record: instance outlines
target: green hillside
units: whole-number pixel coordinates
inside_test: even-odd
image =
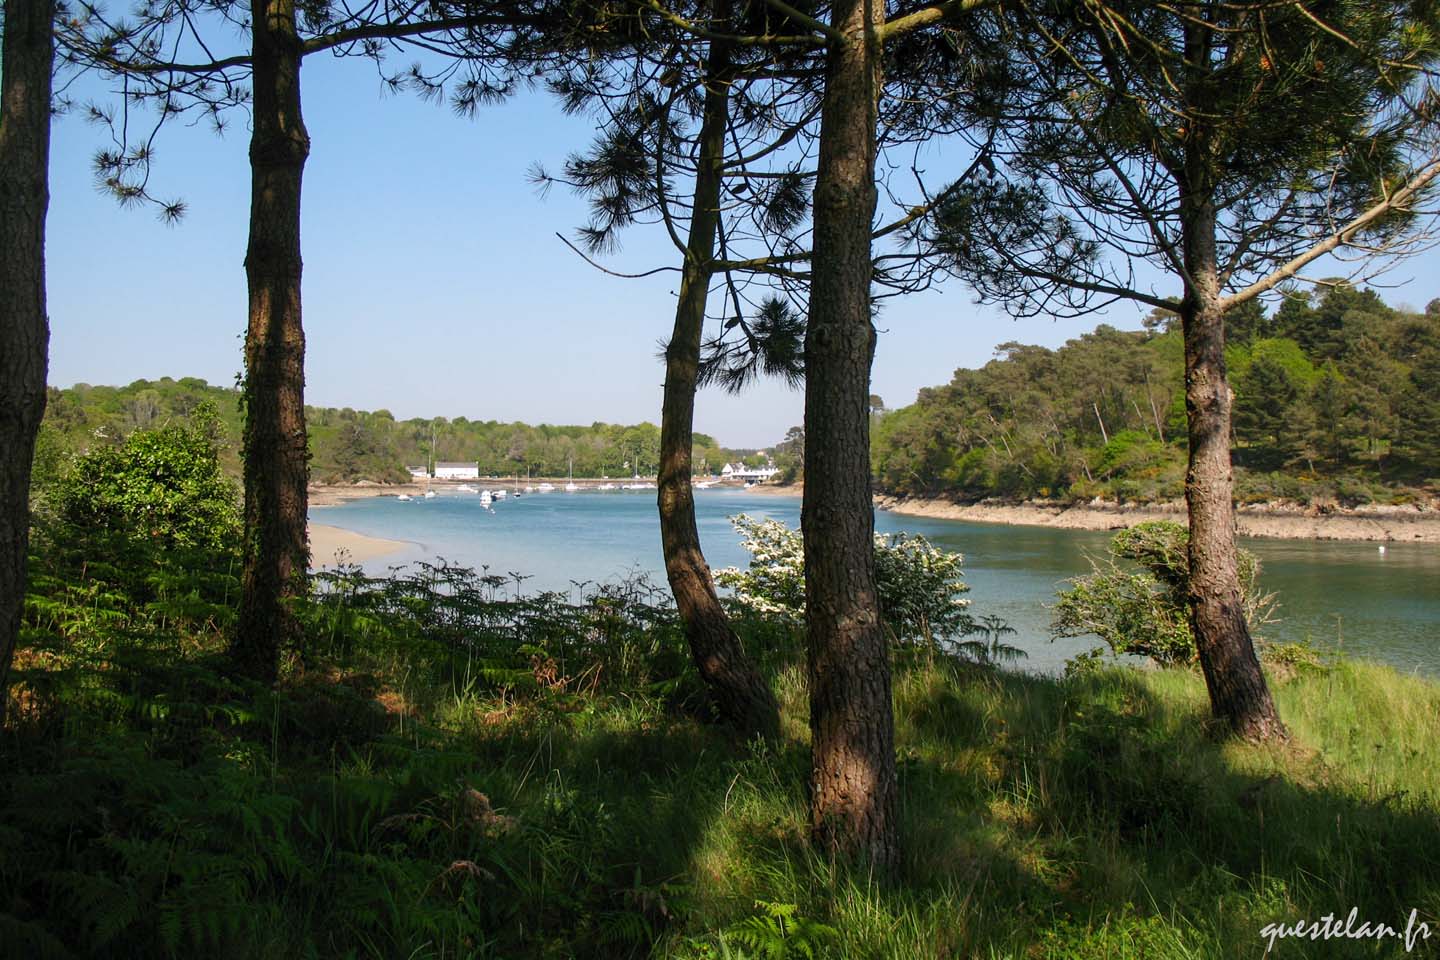
[[[1182,497],[1186,452],[1182,339],[1173,315],[1156,311],[1141,332],[1124,332],[1105,325],[1054,350],[1011,342],[996,347],[997,358],[978,370],[958,369],[949,384],[922,390],[916,403],[880,417],[872,440],[872,463],[880,489],[895,494],[976,500],[991,497],[1157,501]],[[1255,304],[1229,318],[1227,358],[1234,395],[1236,497],[1243,502],[1283,499],[1306,503],[1405,502],[1440,484],[1440,467],[1440,301],[1418,314],[1387,306],[1373,291],[1333,285],[1322,298],[1290,298],[1271,316]]]

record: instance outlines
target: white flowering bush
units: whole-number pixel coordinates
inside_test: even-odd
[[[882,617],[899,642],[917,642],[948,639],[975,632],[964,594],[970,589],[963,581],[961,555],[940,550],[923,537],[903,534],[875,535],[875,571]],[[742,545],[752,554],[748,569],[726,568],[716,572],[716,582],[732,591],[732,601],[755,614],[796,625],[803,622],[805,603],[803,544],[801,533],[776,520],[758,520],[743,514],[731,518],[732,525],[742,534]]]

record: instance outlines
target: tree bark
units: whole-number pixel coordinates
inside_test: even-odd
[[[700,158],[694,189],[694,204],[673,331],[665,352],[666,376],[663,399],[658,480],[658,508],[667,576],[695,663],[719,718],[744,736],[778,737],[780,708],[771,690],[746,654],[721,605],[699,541],[691,479],[694,411],[702,336],[718,220],[728,113],[730,44],[712,40],[706,68],[707,83],[700,141]],[[728,11],[727,1],[715,3],[715,18],[723,23]]]
[[[883,71],[875,28],[883,22],[884,6],[871,0],[840,0],[833,9],[832,24],[846,39],[829,45],[813,216],[814,252],[806,343],[805,486],[802,514],[807,600],[807,643],[812,735],[812,830],[817,844],[830,853],[866,860],[883,873],[894,869],[899,859],[895,806],[897,792],[889,657],[879,615],[873,565],[873,512],[869,458],[869,380],[875,333],[871,318],[872,263],[870,237],[877,196],[875,181],[877,106]]]
[[[3,75],[0,79],[0,724],[4,723],[9,687],[9,671],[18,639],[25,595],[29,529],[29,489],[35,443],[45,407],[49,330],[46,307],[45,248],[53,52],[54,0],[4,0]]]
[[[300,205],[302,172],[309,150],[309,138],[302,120],[299,79],[301,55],[293,0],[268,0],[255,5],[253,32],[253,130],[251,143],[252,199],[246,269],[249,292],[249,316],[245,343],[244,432],[245,541],[242,598],[231,654],[242,671],[266,683],[275,681],[280,647],[294,638],[296,627],[285,600],[303,591],[308,564],[307,507],[308,452],[304,412],[304,337],[301,315]]]
[[[1189,526],[1189,616],[1214,715],[1242,738],[1262,741],[1286,736],[1257,657],[1244,615],[1238,571],[1231,451],[1231,397],[1224,355],[1224,314],[1221,308],[1215,234],[1216,214],[1204,174],[1193,163],[1187,178],[1191,187],[1182,197],[1182,226],[1187,285],[1181,311],[1184,341],[1189,452],[1186,486]]]

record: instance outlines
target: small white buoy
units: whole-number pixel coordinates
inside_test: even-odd
[[[1381,544],[1378,548],[1378,553],[1382,556],[1386,554],[1387,550],[1385,545]]]

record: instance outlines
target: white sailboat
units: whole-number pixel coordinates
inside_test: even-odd
[[[572,493],[577,492],[580,488],[573,481],[573,456],[569,461],[569,479],[564,489],[568,493]]]

